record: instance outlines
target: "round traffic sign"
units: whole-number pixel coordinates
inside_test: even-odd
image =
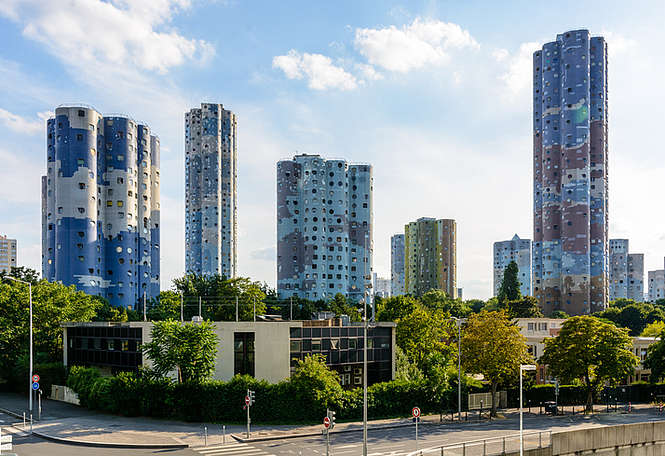
[[[414,407],[412,410],[412,414],[414,418],[418,418],[420,416],[421,412],[419,408],[420,407]]]
[[[325,418],[324,416],[323,424],[326,429],[328,429],[330,427],[331,421],[330,423],[330,419],[327,415]]]
[[[245,404],[248,405],[250,404],[250,398],[249,396],[245,396]]]
[[[33,382],[32,385],[32,389],[36,391],[37,390],[39,389],[39,383],[37,382]]]
[[[35,382],[39,382],[40,380],[40,376],[36,374],[32,376],[32,381]]]

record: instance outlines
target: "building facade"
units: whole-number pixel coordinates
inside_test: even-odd
[[[12,267],[17,267],[17,241],[14,239],[9,239],[4,235],[0,235],[0,272],[5,272],[10,273]]]
[[[653,303],[660,299],[665,298],[665,270],[655,270],[653,271],[648,271],[648,301]]]
[[[419,296],[433,289],[443,290],[452,298],[457,298],[456,257],[456,220],[448,219],[420,218],[418,220],[405,225],[405,293],[415,296]]]
[[[628,254],[628,283],[627,298],[639,302],[644,301],[644,254]]]
[[[47,121],[47,175],[42,177],[42,275],[45,279],[75,286],[86,293],[105,297],[112,305],[135,309],[143,298],[159,296],[160,248],[160,219],[159,174],[160,153],[159,138],[151,134],[149,126],[140,124],[128,117],[117,115],[103,116],[93,108],[84,106],[61,106],[56,109],[55,116]]]
[[[297,362],[312,354],[323,355],[328,366],[337,372],[344,387],[352,388],[362,384],[363,368],[363,327],[358,324],[344,324],[338,320],[317,321],[231,322],[215,322],[214,330],[218,338],[218,346],[213,379],[227,381],[237,374],[245,374],[273,383],[289,378],[297,366]],[[114,373],[122,371],[138,371],[140,366],[150,366],[151,362],[140,349],[141,345],[151,340],[152,322],[127,322],[121,323],[94,322],[90,323],[63,323],[63,358],[65,366],[96,366],[106,373]],[[368,384],[393,380],[395,375],[395,323],[377,322],[368,331]]]
[[[505,268],[513,261],[518,265],[518,276],[520,283],[520,291],[523,296],[532,296],[531,279],[531,239],[521,239],[516,233],[511,240],[495,242],[493,247],[494,269],[493,267],[494,287],[494,296],[498,295],[503,279]]]
[[[399,296],[405,294],[405,273],[404,269],[405,261],[405,240],[403,234],[396,234],[391,237],[391,296]]]
[[[387,298],[391,297],[391,281],[392,280],[380,277],[375,273],[372,273],[373,285],[372,290],[375,297]]]
[[[236,277],[237,272],[237,122],[235,114],[223,108],[222,104],[202,103],[200,108],[194,108],[185,114],[185,192],[186,196],[185,215],[186,240],[185,245],[186,272],[202,275],[218,274],[228,278]]]
[[[340,159],[325,159],[318,155],[302,155],[277,162],[277,291],[281,298],[296,296],[314,300],[331,298],[340,292],[351,300],[359,302],[372,296],[366,296],[371,286],[373,240],[372,235],[373,217],[372,213],[373,189],[372,167],[367,164],[350,164]]]
[[[575,30],[558,35],[555,41],[546,44],[533,54],[533,144],[534,188],[533,289],[546,315],[555,310],[562,310],[571,315],[589,314],[604,309],[608,302],[608,199],[607,164],[608,160],[607,123],[607,47],[603,37],[590,37],[588,30]]]

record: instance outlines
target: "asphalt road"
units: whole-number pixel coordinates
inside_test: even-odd
[[[126,455],[207,456],[322,456],[326,454],[325,440],[323,436],[268,441],[245,444],[234,442],[224,445],[212,443],[208,446],[181,450],[95,448],[55,443],[33,436],[13,435],[14,451],[18,456],[79,456],[90,455],[111,456]],[[419,449],[479,439],[487,439],[509,435],[515,435],[518,431],[518,425],[515,420],[498,420],[491,423],[452,425],[419,425]],[[660,420],[665,416],[651,412],[627,415],[622,414],[588,417],[565,417],[527,416],[524,421],[526,432],[543,431],[543,445],[548,443],[548,431],[563,431],[591,427]],[[368,435],[368,456],[402,456],[416,449],[415,425],[403,428],[370,431]],[[331,434],[331,456],[358,456],[362,454],[362,432]],[[466,449],[466,456],[482,455],[482,444]],[[501,439],[487,449],[488,453],[501,451]],[[538,434],[527,439],[527,447],[538,446]],[[508,439],[507,449],[517,449],[517,439]],[[5,415],[0,415],[0,425],[15,421]],[[446,451],[446,456],[461,455],[462,449]]]

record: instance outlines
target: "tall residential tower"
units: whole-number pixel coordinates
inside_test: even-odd
[[[438,219],[424,217],[405,225],[405,293],[415,296],[419,296],[433,289],[443,290],[452,298],[457,298],[456,257],[456,221],[451,219]]]
[[[186,193],[185,217],[186,233],[186,272],[204,275],[219,274],[228,278],[237,276],[237,163],[237,124],[235,114],[223,108],[222,104],[202,103],[200,108],[191,109],[185,116],[185,154],[186,166],[185,177]]]
[[[511,261],[515,261],[518,267],[518,278],[520,282],[520,291],[523,296],[531,296],[532,292],[531,283],[531,239],[521,239],[516,233],[511,240],[495,242],[493,247],[494,269],[494,296],[498,295],[503,279],[505,268],[509,265]]]
[[[0,272],[5,272],[10,273],[12,267],[17,267],[17,241],[14,239],[9,239],[4,235],[0,235]]]
[[[128,117],[117,115],[103,116],[93,108],[85,106],[61,106],[56,109],[55,116],[47,121],[47,175],[42,178],[42,276],[49,281],[59,281],[66,285],[75,285],[85,293],[106,297],[112,305],[136,309],[143,297],[149,298],[159,296],[160,246],[159,162],[160,158],[159,138],[151,134],[148,126],[140,124]]]
[[[372,200],[373,188],[372,167],[367,164],[351,164],[339,159],[327,160],[318,155],[303,154],[277,163],[277,290],[280,297],[298,296],[314,300],[331,298],[339,292],[355,301],[361,301],[371,286],[372,262]]]
[[[588,30],[575,30],[558,35],[555,41],[546,44],[533,54],[533,138],[534,194],[533,289],[546,315],[555,310],[562,310],[571,315],[589,314],[604,309],[608,302],[608,189],[607,168],[608,157],[607,90],[607,47],[603,37],[590,37]]]
[[[634,300],[641,303],[644,299],[644,254],[633,254],[629,253],[629,239],[611,239],[609,242],[609,294],[608,300],[613,301],[621,298]]]
[[[391,237],[391,296],[405,295],[405,286],[404,282],[405,278],[404,268],[405,252],[404,234],[396,234]]]

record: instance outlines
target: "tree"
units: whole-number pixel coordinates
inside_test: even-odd
[[[413,363],[399,346],[395,346],[395,358],[396,368],[395,379],[400,381],[411,382],[415,382],[422,381],[424,378],[423,372]]]
[[[547,364],[552,375],[564,382],[580,381],[586,386],[587,394],[587,411],[593,412],[593,392],[605,383],[615,384],[632,373],[637,365],[637,359],[631,350],[632,342],[627,330],[616,327],[592,316],[577,316],[569,319],[563,324],[558,336],[545,339],[545,348],[544,353],[540,360],[540,364]]]
[[[422,370],[426,356],[432,353],[441,353],[449,359],[453,357],[454,349],[448,343],[455,331],[452,323],[448,318],[446,314],[439,310],[429,311],[421,305],[416,305],[412,312],[397,321],[396,336],[397,345],[402,349],[409,359],[413,362]]]
[[[630,335],[635,336],[639,335],[644,329],[649,324],[659,320],[665,320],[665,313],[661,308],[657,307],[650,303],[636,303],[629,300],[618,300],[614,302],[624,304],[622,307],[613,306],[601,312],[594,314],[594,316],[610,321],[619,327],[628,328],[630,331]]]
[[[420,302],[426,307],[433,310],[437,309],[457,317],[465,317],[471,313],[471,309],[465,302],[460,299],[454,299],[449,297],[443,290],[433,289],[423,294],[420,299]]]
[[[381,300],[381,302],[377,304],[377,313],[376,320],[378,321],[395,322],[412,313],[415,308],[418,304],[417,300],[410,296],[400,295]]]
[[[538,318],[543,317],[543,313],[541,311],[538,299],[531,296],[525,296],[515,300],[507,301],[506,305],[508,313],[511,318]]]
[[[661,320],[648,324],[639,336],[644,337],[658,337],[662,334],[665,329],[665,322]]]
[[[335,313],[336,318],[342,316],[340,315],[345,315],[349,316],[350,320],[356,322],[361,320],[361,316],[359,311],[357,307],[347,302],[346,298],[342,293],[337,293],[330,302],[330,310]],[[372,312],[368,304],[368,313]]]
[[[320,354],[307,355],[304,360],[298,360],[295,370],[289,381],[295,389],[295,393],[301,404],[307,404],[312,407],[315,404],[321,404],[322,408],[326,408],[332,404],[337,403],[342,394],[342,390],[339,380],[339,375],[334,371],[327,367],[325,363],[325,356]]]
[[[35,270],[30,268],[24,267],[18,267],[12,266],[9,273],[5,271],[0,271],[0,281],[4,281],[5,277],[13,277],[20,280],[30,283],[34,286],[39,282],[39,273]]]
[[[147,357],[152,361],[152,369],[159,377],[164,377],[175,370],[177,374],[178,382],[182,383],[190,381],[195,382],[202,382],[210,378],[214,372],[218,338],[214,331],[214,325],[207,320],[200,323],[182,323],[177,321],[169,320],[167,321],[155,322],[151,332],[151,341],[144,344],[142,348]]]
[[[665,375],[665,332],[660,332],[660,340],[649,346],[647,350],[647,355],[644,361],[644,367],[651,370],[650,381],[651,383],[655,383],[662,379]]]
[[[521,298],[520,283],[518,277],[519,270],[516,261],[511,261],[505,269],[502,281],[497,298],[502,305],[509,301],[514,301]]]
[[[96,311],[96,314],[91,321],[116,322],[125,322],[129,320],[129,317],[126,308],[122,307],[111,306],[106,299],[98,296],[93,296],[92,298],[99,301],[99,305]]]
[[[161,291],[157,299],[152,299],[147,310],[147,318],[152,321],[175,320],[180,320],[181,295],[175,291],[171,290]]]
[[[552,312],[550,316],[551,318],[560,319],[566,319],[570,317],[567,313],[562,310],[556,310]]]
[[[527,349],[524,337],[520,334],[519,329],[510,319],[505,311],[482,311],[478,314],[474,314],[470,316],[462,333],[462,363],[466,372],[483,374],[485,380],[490,383],[492,396],[492,404],[491,415],[496,416],[497,401],[496,394],[498,386],[514,381],[519,374],[520,364],[530,363],[532,361]]]

